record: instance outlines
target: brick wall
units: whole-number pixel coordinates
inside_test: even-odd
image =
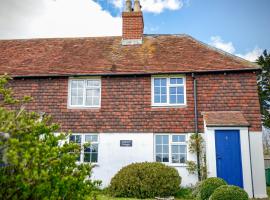
[[[123,24],[122,27],[122,38],[125,39],[141,39],[143,36],[143,31],[144,27],[143,16],[142,12],[123,12],[122,15]]]
[[[63,131],[71,130],[74,132],[86,132],[90,133],[95,132],[131,132],[182,133],[194,131],[193,88],[192,76],[187,75],[187,106],[182,108],[151,108],[151,76],[107,77],[102,77],[102,97],[100,109],[67,109],[68,83],[68,78],[50,78],[28,79],[16,79],[11,83],[17,95],[30,95],[35,99],[26,108],[36,111],[42,111],[51,114],[56,122],[61,123]],[[243,111],[247,120],[251,123],[250,131],[261,131],[259,104],[258,99],[256,83],[256,75],[251,73],[227,74],[198,75],[198,102],[199,114],[202,111],[217,111],[232,110]],[[203,120],[201,114],[199,117],[200,127],[200,131],[203,132]]]

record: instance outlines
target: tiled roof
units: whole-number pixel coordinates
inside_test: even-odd
[[[241,126],[239,127],[245,126],[249,126],[249,124],[242,113],[243,112],[237,111],[215,111],[213,112],[203,112],[202,114],[205,121],[207,127],[216,127],[218,126],[223,127],[221,126],[228,127],[232,127]]]
[[[81,38],[43,39],[19,40],[4,40],[0,41],[0,74],[8,73],[13,76],[55,76],[84,75],[143,74],[174,73],[199,72],[242,70],[255,70],[260,68],[257,65],[204,44],[187,35],[145,35],[143,45],[121,46],[121,37],[103,37]]]

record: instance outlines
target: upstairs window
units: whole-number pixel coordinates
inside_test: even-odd
[[[96,78],[94,79],[70,79],[69,82],[69,106],[72,107],[100,107],[101,97],[101,79]]]
[[[186,94],[185,81],[185,77],[183,76],[166,76],[168,77],[160,76],[152,77],[152,105],[155,106],[174,106],[185,105],[186,103]]]

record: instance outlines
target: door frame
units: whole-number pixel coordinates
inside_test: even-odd
[[[216,152],[215,135],[215,131],[218,130],[239,130],[240,134],[240,139],[242,167],[243,184],[243,188],[247,191],[250,197],[252,197],[252,187],[251,168],[250,161],[249,140],[248,136],[249,132],[248,127],[206,127],[205,125],[205,131],[206,153],[207,165],[208,173],[208,177],[217,177],[216,158]]]

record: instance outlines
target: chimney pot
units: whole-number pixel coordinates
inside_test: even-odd
[[[126,0],[125,7],[125,12],[132,12],[132,4],[131,0]]]
[[[140,12],[141,11],[141,7],[140,2],[139,0],[135,0],[134,3],[134,12]]]

